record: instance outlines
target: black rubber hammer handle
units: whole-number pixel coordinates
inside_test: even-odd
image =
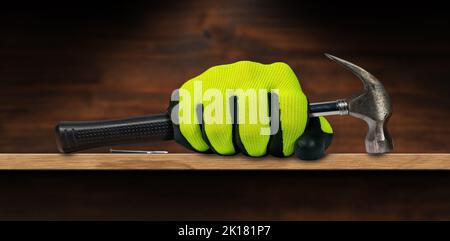
[[[91,121],[64,121],[57,124],[55,130],[58,149],[60,152],[67,153],[98,147],[113,145],[138,143],[155,140],[166,140],[173,139],[173,128],[168,114],[161,114],[157,115],[150,115],[117,120]]]

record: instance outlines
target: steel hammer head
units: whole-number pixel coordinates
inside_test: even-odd
[[[392,106],[390,97],[380,81],[368,72],[360,67],[347,61],[331,55],[324,54],[329,58],[347,68],[361,80],[364,88],[362,92],[352,97],[345,99],[348,105],[348,109],[349,115],[359,118],[367,122],[368,126],[368,132],[365,140],[366,152],[373,154],[378,154],[390,152],[393,150],[393,142],[387,128],[387,122],[392,113]]]

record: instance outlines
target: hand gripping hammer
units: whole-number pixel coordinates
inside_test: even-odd
[[[98,147],[121,144],[127,144],[143,142],[153,140],[168,140],[173,139],[173,128],[169,114],[159,114],[157,115],[143,116],[117,120],[91,121],[64,121],[57,124],[55,128],[58,148],[60,152],[67,153]],[[393,149],[393,145],[391,137],[387,129],[387,122],[392,112],[392,106],[390,98],[380,81],[368,72],[360,67],[347,61],[331,55],[324,54],[329,58],[347,68],[361,80],[363,84],[363,91],[351,97],[334,101],[309,104],[309,116],[313,117],[331,115],[349,115],[364,120],[368,125],[368,131],[365,140],[365,145],[367,153],[374,154],[390,153]]]

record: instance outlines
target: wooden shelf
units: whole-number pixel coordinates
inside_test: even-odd
[[[318,161],[301,161],[294,157],[285,159],[271,157],[259,158],[250,158],[243,156],[223,157],[214,155],[192,154],[73,154],[69,155],[55,154],[33,154],[0,154],[0,170],[450,170],[450,154],[445,153],[439,154],[391,154],[379,156],[370,156],[366,154],[331,154]]]

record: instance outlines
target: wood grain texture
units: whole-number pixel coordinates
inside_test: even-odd
[[[381,80],[392,97],[394,110],[389,125],[398,152],[448,152],[450,148],[450,129],[448,124],[450,104],[448,93],[450,86],[450,31],[449,14],[437,4],[394,3],[390,1],[379,1],[368,8],[359,2],[239,0],[197,1],[180,1],[169,0],[156,3],[149,1],[135,1],[127,3],[80,1],[71,4],[39,2],[24,4],[5,3],[0,10],[0,27],[2,37],[0,43],[0,152],[56,152],[53,131],[54,124],[62,120],[92,120],[118,118],[164,112],[167,108],[171,92],[184,82],[212,66],[245,59],[266,63],[285,61],[298,73],[304,91],[312,102],[332,100],[353,94],[361,90],[361,82],[350,73],[322,55],[327,52],[351,61],[367,69]],[[330,149],[332,153],[353,152],[364,152],[364,139],[367,127],[362,121],[349,117],[329,117],[336,134]],[[132,146],[136,148],[182,152],[190,152],[173,142],[152,142]],[[105,152],[109,148],[100,148],[88,152]]]
[[[366,154],[331,154],[318,161],[302,161],[295,158],[282,159],[269,157],[258,159],[254,159],[243,156],[223,157],[211,155],[195,154],[78,154],[71,155],[52,154],[0,154],[0,170],[450,170],[450,154],[391,154],[380,156],[370,156]]]
[[[433,1],[409,2],[381,0],[367,6],[360,1],[334,1],[210,0],[186,1],[167,0],[154,3],[150,1],[83,1],[69,2],[35,1],[27,3],[10,1],[0,7],[0,153],[56,152],[53,131],[55,123],[62,120],[87,120],[118,118],[166,111],[171,91],[211,66],[245,59],[268,63],[282,60],[292,66],[299,76],[303,89],[311,101],[324,101],[344,97],[360,90],[361,84],[352,75],[324,57],[322,52],[328,52],[361,65],[382,81],[392,98],[394,110],[389,126],[398,153],[448,153],[450,149],[450,100],[448,96],[450,85],[450,17],[447,7]],[[10,171],[3,169],[0,173],[0,219],[131,219],[174,220],[178,219],[307,220],[450,220],[450,174],[445,171],[320,171],[287,170],[279,171],[138,171]],[[364,152],[365,123],[350,117],[329,117],[336,134],[329,153]],[[189,151],[169,141],[122,147],[125,149],[167,150],[172,153]],[[430,158],[429,162],[411,161],[416,164],[444,167],[446,163]],[[100,148],[88,152],[107,152],[109,148]],[[361,165],[384,164],[370,161]],[[11,168],[11,160],[1,164]],[[319,162],[300,165],[323,165]]]

